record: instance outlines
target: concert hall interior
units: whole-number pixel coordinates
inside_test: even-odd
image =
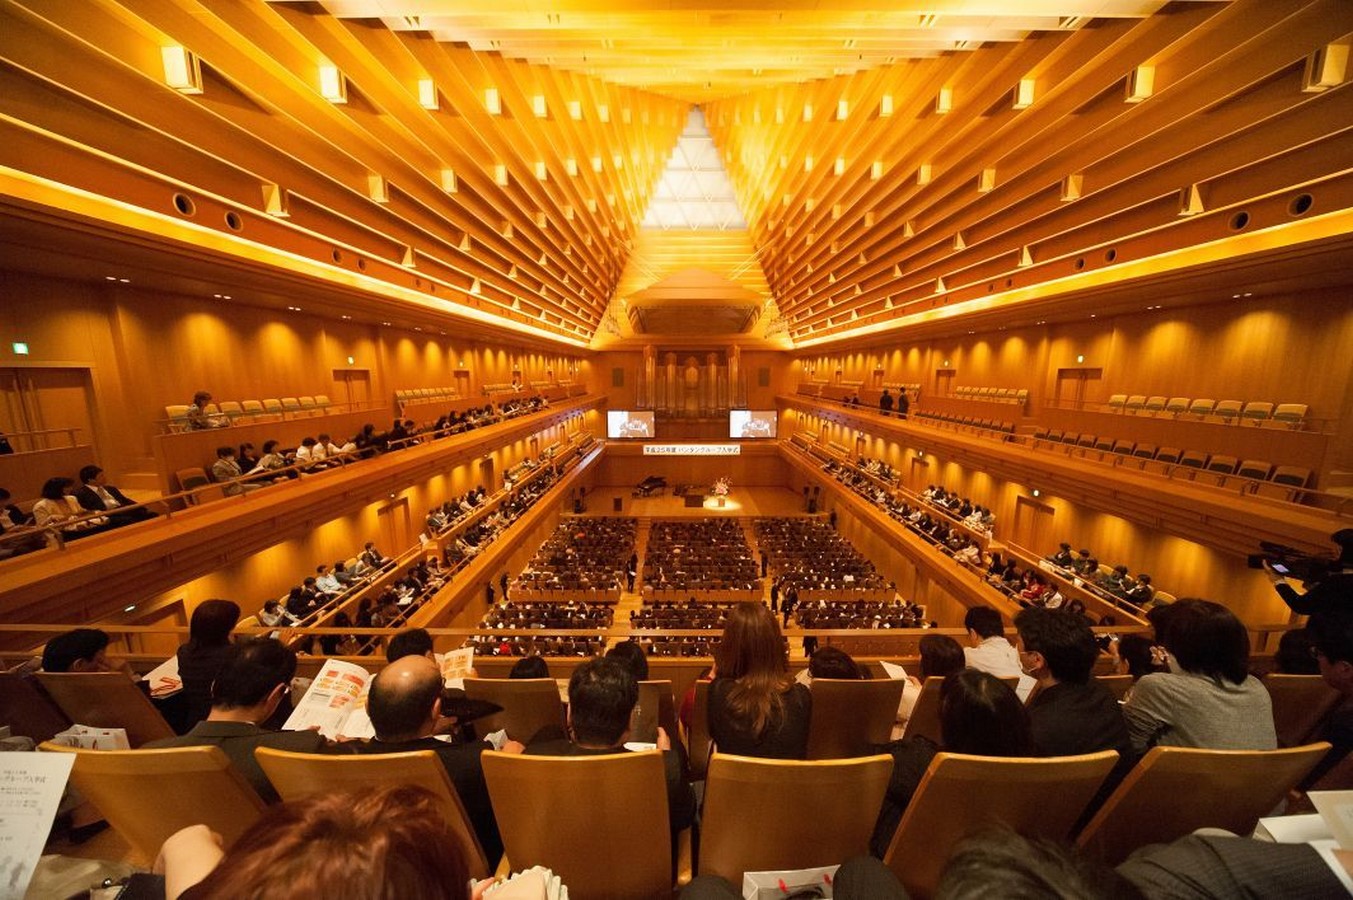
[[[1010,618],[1026,598],[954,553],[971,544],[1035,571],[1063,543],[1150,579],[1152,602],[1197,596],[1225,603],[1243,620],[1261,657],[1296,620],[1247,558],[1265,541],[1320,555],[1353,519],[1353,106],[1347,65],[1353,9],[1344,1],[933,3],[923,16],[883,3],[645,4],[578,0],[546,13],[517,2],[181,0],[8,0],[0,5],[0,425],[15,453],[0,455],[0,485],[26,515],[50,481],[92,466],[155,517],[7,531],[0,568],[0,649],[13,662],[73,624],[99,623],[139,668],[174,652],[198,603],[229,597],[250,617],[325,564],[356,557],[372,541],[395,565],[306,625],[326,626],[431,557],[450,572],[396,621],[437,629],[439,650],[459,645],[560,524],[578,515],[637,519],[637,555],[665,520],[733,519],[759,565],[757,519],[809,517],[836,531],[922,622],[961,632],[966,609],[987,604]],[[1144,628],[1144,608],[1083,579],[1043,573],[1097,623]],[[278,459],[246,488],[212,479],[220,446]],[[867,657],[915,657],[918,629],[900,629],[863,646]],[[995,518],[956,516],[919,495],[937,485]],[[615,588],[623,608],[638,609],[661,572],[642,565],[636,586]],[[329,459],[294,463],[288,453],[325,434]],[[745,590],[767,600],[774,571]],[[426,517],[450,503],[443,529]]]

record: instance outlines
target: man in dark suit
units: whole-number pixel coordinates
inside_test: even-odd
[[[343,744],[344,748],[356,753],[373,754],[430,750],[436,753],[451,778],[491,869],[495,868],[504,850],[490,801],[480,759],[482,752],[492,746],[485,741],[460,744],[447,743],[434,737],[455,727],[455,720],[443,717],[441,711],[443,684],[438,666],[426,656],[412,654],[393,661],[372,680],[368,694],[367,711],[376,734],[375,740]],[[509,740],[501,749],[507,752],[521,753],[524,745]]]
[[[570,679],[567,724],[571,737],[546,730],[535,737],[525,751],[529,755],[558,756],[602,755],[623,752],[630,733],[632,716],[639,697],[638,685],[629,669],[615,657],[595,657],[577,667]],[[684,777],[685,763],[678,743],[675,748],[670,738],[660,726],[657,731],[657,748],[663,751],[672,842],[675,851],[678,833],[693,823],[695,810],[694,792]]]
[[[134,501],[128,498],[116,487],[108,484],[105,471],[95,465],[87,465],[80,470],[79,475],[81,486],[74,495],[82,508],[92,511],[107,512],[115,526],[126,525],[156,517],[155,513],[143,507],[137,507]]]
[[[296,752],[324,752],[326,741],[315,731],[269,731],[258,725],[271,717],[288,693],[297,664],[296,654],[273,638],[240,640],[230,647],[224,663],[212,684],[212,706],[208,717],[183,735],[147,743],[145,748],[159,748],[209,745],[219,747],[267,803],[277,802],[279,797],[255,759],[254,750],[260,746]]]

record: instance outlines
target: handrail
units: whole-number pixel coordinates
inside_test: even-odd
[[[162,495],[155,499],[119,508],[127,510],[163,505],[163,517],[172,520],[174,515],[191,512],[200,506],[198,499],[201,495],[222,490],[226,485],[270,481],[286,475],[288,480],[298,480],[301,474],[315,476],[330,468],[337,470],[362,461],[367,451],[361,448],[325,458],[345,460],[345,466],[316,468],[313,463],[293,463],[285,467],[261,472],[251,472],[226,482],[214,482],[191,489]],[[49,550],[63,551],[71,541],[62,535],[60,526],[22,526],[0,534],[0,547],[29,540],[36,534],[42,534],[48,538],[48,547],[9,558],[16,559]],[[558,408],[547,405],[480,425],[475,424],[463,429],[445,429],[435,432],[424,432],[417,436],[439,440],[535,413],[559,412]],[[64,522],[77,523],[105,516],[107,512],[92,512]],[[242,490],[239,494],[229,494],[213,503],[231,502],[251,495]],[[396,450],[412,446],[412,443],[402,443]],[[137,527],[147,524],[143,522],[125,527]],[[174,509],[177,504],[182,504],[183,509]],[[8,560],[0,559],[0,567]],[[293,479],[290,472],[299,477]]]
[[[81,445],[77,442],[77,434],[84,430],[82,426],[70,426],[58,428],[8,432],[0,432],[0,437],[10,441],[11,447],[16,440],[23,440],[31,444],[36,444],[35,439],[49,435],[65,434],[68,443],[57,447],[38,447],[34,446],[30,449],[24,450],[13,447],[15,455],[25,453],[35,453],[76,447]]]

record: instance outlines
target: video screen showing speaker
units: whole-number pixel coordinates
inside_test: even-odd
[[[655,437],[655,420],[653,411],[617,410],[607,410],[607,438],[612,439],[648,439]]]
[[[777,410],[729,410],[729,437],[735,439],[754,439],[775,438],[777,434]]]

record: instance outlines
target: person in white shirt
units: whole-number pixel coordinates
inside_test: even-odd
[[[341,446],[334,443],[328,433],[321,433],[318,437],[319,446],[323,447],[326,459],[331,459],[356,450],[356,446],[352,441],[347,441]]]
[[[322,564],[316,568],[316,580],[315,587],[321,592],[330,596],[334,596],[343,592],[344,587],[326,565]]]
[[[290,613],[276,600],[268,600],[257,615],[259,622],[266,627],[276,627],[280,625],[296,625],[300,623],[300,619]]]
[[[1006,639],[1000,614],[994,609],[987,607],[976,607],[968,609],[963,624],[968,631],[969,647],[963,648],[967,667],[981,670],[998,677],[1021,677],[1023,673],[1016,648]]]

